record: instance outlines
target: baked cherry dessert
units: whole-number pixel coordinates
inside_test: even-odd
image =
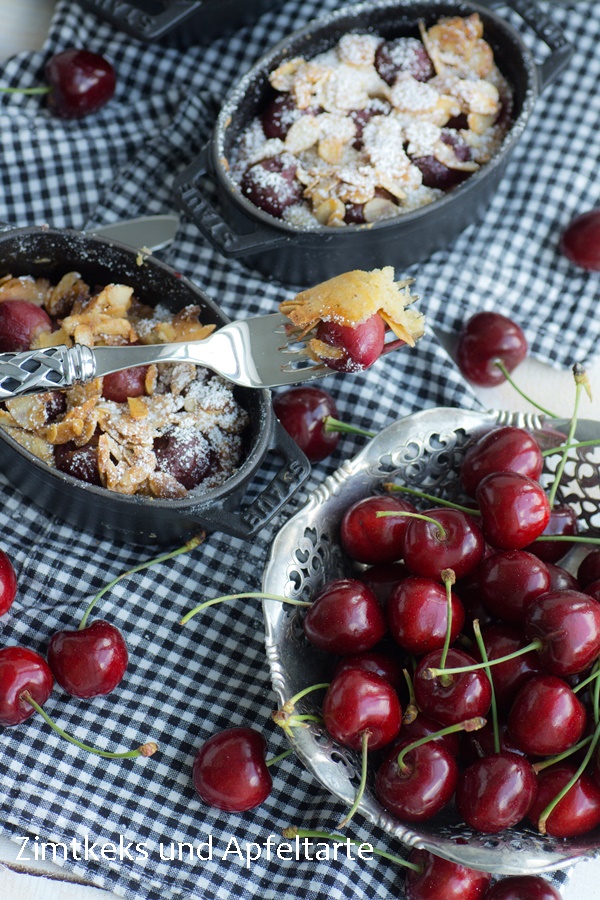
[[[43,332],[50,333],[52,326],[51,319],[44,309],[29,301],[22,299],[5,299],[0,305],[0,352],[17,352],[29,349],[33,341]]]
[[[306,385],[292,388],[275,395],[273,399],[273,407],[277,417],[289,435],[294,439],[311,463],[319,462],[331,454],[336,448],[340,437],[339,433],[332,431],[325,431],[324,421],[327,416],[337,417],[337,407],[331,394],[321,388]]]

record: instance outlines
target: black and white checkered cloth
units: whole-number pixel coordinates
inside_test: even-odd
[[[162,751],[148,761],[105,762],[64,743],[37,718],[3,732],[0,753],[1,829],[12,838],[40,835],[40,840],[128,843],[145,845],[147,860],[76,860],[70,852],[65,865],[85,878],[134,900],[193,898],[402,896],[403,874],[389,864],[268,861],[264,855],[247,869],[233,853],[224,861],[219,857],[231,841],[262,842],[288,824],[327,829],[340,818],[340,807],[291,759],[278,765],[272,795],[259,810],[232,816],[203,806],[193,791],[190,771],[195,748],[218,728],[249,723],[265,730],[273,755],[285,744],[269,721],[273,701],[264,657],[261,613],[257,604],[218,606],[183,630],[175,625],[183,613],[202,598],[260,588],[260,575],[274,525],[251,544],[216,533],[197,551],[120,584],[103,599],[98,613],[122,628],[130,648],[130,667],[122,684],[108,697],[78,702],[57,689],[47,703],[48,712],[80,739],[113,750],[156,739]],[[68,46],[81,46],[108,56],[119,73],[116,99],[95,115],[73,123],[54,119],[35,96],[0,95],[0,221],[80,228],[171,209],[171,181],[204,145],[223,95],[260,54],[282,36],[339,4],[339,0],[291,0],[234,35],[187,51],[142,45],[85,12],[71,0],[60,0],[44,49],[15,56],[1,68],[1,85],[39,85],[47,57]],[[574,213],[597,204],[599,149],[600,18],[595,2],[554,11],[578,49],[570,68],[542,97],[486,218],[415,272],[430,320],[450,329],[476,308],[499,308],[522,321],[539,357],[566,365],[595,349],[600,322],[594,314],[594,277],[574,272],[554,251],[558,232]],[[79,620],[87,597],[115,575],[147,558],[149,549],[94,539],[48,517],[14,491],[7,471],[1,482],[0,543],[18,567],[19,596],[3,626],[2,645],[21,643],[43,652],[52,633]],[[341,417],[375,430],[415,410],[439,405],[477,408],[478,402],[433,336],[427,336],[416,351],[391,354],[362,376],[333,376],[327,386],[336,397]],[[265,281],[206,247],[193,225],[183,224],[165,259],[205,289],[232,318],[273,311],[287,289]],[[204,842],[213,835],[214,861],[160,860],[159,844]],[[312,487],[356,449],[353,438],[346,438],[332,458],[315,468]],[[354,830],[363,840],[390,847],[386,836],[357,819]]]

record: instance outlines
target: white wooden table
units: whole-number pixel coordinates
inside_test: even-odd
[[[0,897],[9,900],[116,900],[116,895],[81,883],[57,865],[44,861],[21,863],[16,860],[20,845],[0,836]],[[19,50],[34,50],[40,47],[47,31],[55,0],[2,0],[2,27],[0,31],[0,61]],[[526,360],[514,375],[521,387],[532,394],[542,405],[546,405],[559,415],[569,417],[572,411],[574,392],[572,377],[568,372],[556,371],[534,360]],[[577,867],[574,875],[563,892],[563,900],[595,900],[597,896],[597,874],[589,864]],[[494,389],[479,389],[478,394],[487,408],[531,411],[531,407],[506,384]],[[583,399],[581,406],[581,417],[600,419],[600,361],[588,372],[595,396],[592,404]],[[454,342],[451,338],[443,338],[451,350]]]

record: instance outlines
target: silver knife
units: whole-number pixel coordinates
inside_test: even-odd
[[[136,249],[146,248],[153,251],[166,247],[173,241],[178,230],[180,221],[178,215],[164,214],[137,217],[127,220],[121,220],[110,225],[94,227],[86,230],[87,234],[113,239],[129,245]]]

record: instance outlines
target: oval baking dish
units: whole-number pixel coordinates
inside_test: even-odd
[[[225,256],[238,258],[267,276],[289,284],[308,285],[353,268],[369,269],[392,264],[401,270],[424,259],[456,237],[461,230],[480,216],[495,192],[511,152],[523,132],[540,91],[558,74],[573,52],[560,30],[529,0],[516,0],[512,5],[551,49],[545,61],[539,66],[517,31],[496,13],[478,3],[446,0],[378,0],[341,9],[291,35],[262,57],[229,94],[220,113],[211,139],[193,163],[175,180],[175,199],[212,245]],[[323,226],[303,231],[258,209],[242,193],[227,168],[243,131],[262,108],[269,91],[268,74],[285,60],[297,57],[311,58],[335,45],[342,35],[352,32],[372,32],[387,39],[407,35],[418,35],[418,21],[423,20],[428,27],[444,16],[465,16],[478,12],[484,24],[484,37],[491,46],[498,67],[514,91],[513,123],[496,156],[460,185],[431,204],[399,216],[372,224],[335,228]],[[216,184],[218,207],[213,203],[208,182]]]
[[[32,454],[0,429],[0,468],[9,482],[43,509],[79,528],[95,532],[103,537],[141,543],[168,543],[199,530],[220,531],[242,537],[251,537],[285,504],[308,476],[310,469],[307,459],[279,424],[273,412],[270,391],[236,388],[235,397],[250,416],[249,436],[243,461],[238,470],[222,484],[205,492],[180,499],[158,499],[120,494],[81,481],[50,466]],[[6,274],[42,277],[57,281],[67,272],[76,271],[91,284],[101,285],[118,282],[133,287],[136,296],[151,306],[160,303],[175,312],[189,305],[199,305],[203,324],[225,325],[228,320],[213,301],[197,287],[153,256],[140,261],[138,251],[120,243],[72,231],[43,228],[12,229],[6,226],[0,236],[0,277]],[[243,506],[243,496],[271,450],[282,459],[280,467],[259,494],[247,505]]]

